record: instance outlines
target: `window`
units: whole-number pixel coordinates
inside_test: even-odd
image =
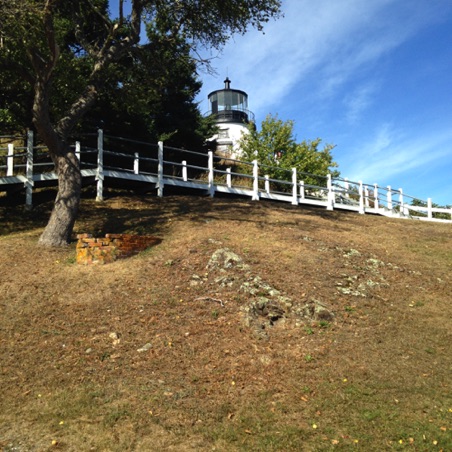
[[[218,138],[229,138],[229,129],[223,129],[219,130],[218,134]]]

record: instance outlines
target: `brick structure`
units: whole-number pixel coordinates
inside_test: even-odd
[[[103,264],[110,263],[118,259],[125,258],[136,254],[150,247],[161,243],[162,239],[152,236],[144,236],[129,234],[106,234],[105,238],[93,238],[91,234],[77,234],[78,242],[76,248],[76,262],[79,264],[89,265],[90,264]]]

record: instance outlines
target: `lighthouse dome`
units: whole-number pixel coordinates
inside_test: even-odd
[[[230,88],[231,82],[228,77],[224,81],[225,85],[224,89],[216,90],[210,93],[208,96],[210,106],[209,115],[213,115],[217,122],[228,122],[249,123],[250,121],[254,121],[254,114],[248,110],[248,96],[246,92]]]

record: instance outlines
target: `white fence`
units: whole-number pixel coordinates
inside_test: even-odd
[[[370,185],[328,175],[324,177],[306,173],[298,174],[296,169],[288,170],[262,165],[256,160],[250,163],[220,157],[211,152],[196,152],[164,146],[161,141],[157,145],[114,137],[106,137],[100,129],[91,147],[75,143],[74,150],[80,162],[82,177],[97,184],[97,200],[103,200],[104,182],[108,180],[122,180],[156,189],[159,197],[163,196],[165,187],[181,187],[187,189],[201,190],[211,196],[218,192],[246,196],[254,200],[267,199],[299,205],[311,205],[324,207],[328,210],[340,209],[400,218],[413,218],[431,221],[452,221],[452,208],[433,207],[432,200],[423,201],[404,194],[402,189],[394,190],[390,187],[380,187],[376,184]],[[33,188],[55,182],[57,178],[47,148],[33,145],[33,134],[29,132],[24,146],[9,145],[0,148],[0,191],[9,191],[25,187],[26,205],[32,207]],[[278,172],[278,178],[270,178],[267,173]]]

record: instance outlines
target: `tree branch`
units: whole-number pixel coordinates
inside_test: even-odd
[[[60,134],[66,136],[72,130],[79,120],[91,107],[97,99],[99,91],[104,82],[102,75],[105,70],[112,62],[116,61],[129,49],[139,41],[141,26],[141,17],[143,6],[141,0],[134,0],[132,4],[132,9],[129,34],[123,38],[115,39],[118,33],[118,29],[117,24],[110,23],[109,35],[101,49],[91,55],[96,59],[86,87],[84,91],[81,95],[69,108],[67,112],[64,116],[58,123],[57,128]]]
[[[46,75],[47,80],[49,80],[55,67],[58,60],[60,54],[60,50],[58,45],[56,41],[53,18],[54,10],[53,12],[54,0],[47,0],[44,10],[44,16],[43,18],[44,28],[48,45],[50,52],[50,57],[46,69],[47,74]]]

